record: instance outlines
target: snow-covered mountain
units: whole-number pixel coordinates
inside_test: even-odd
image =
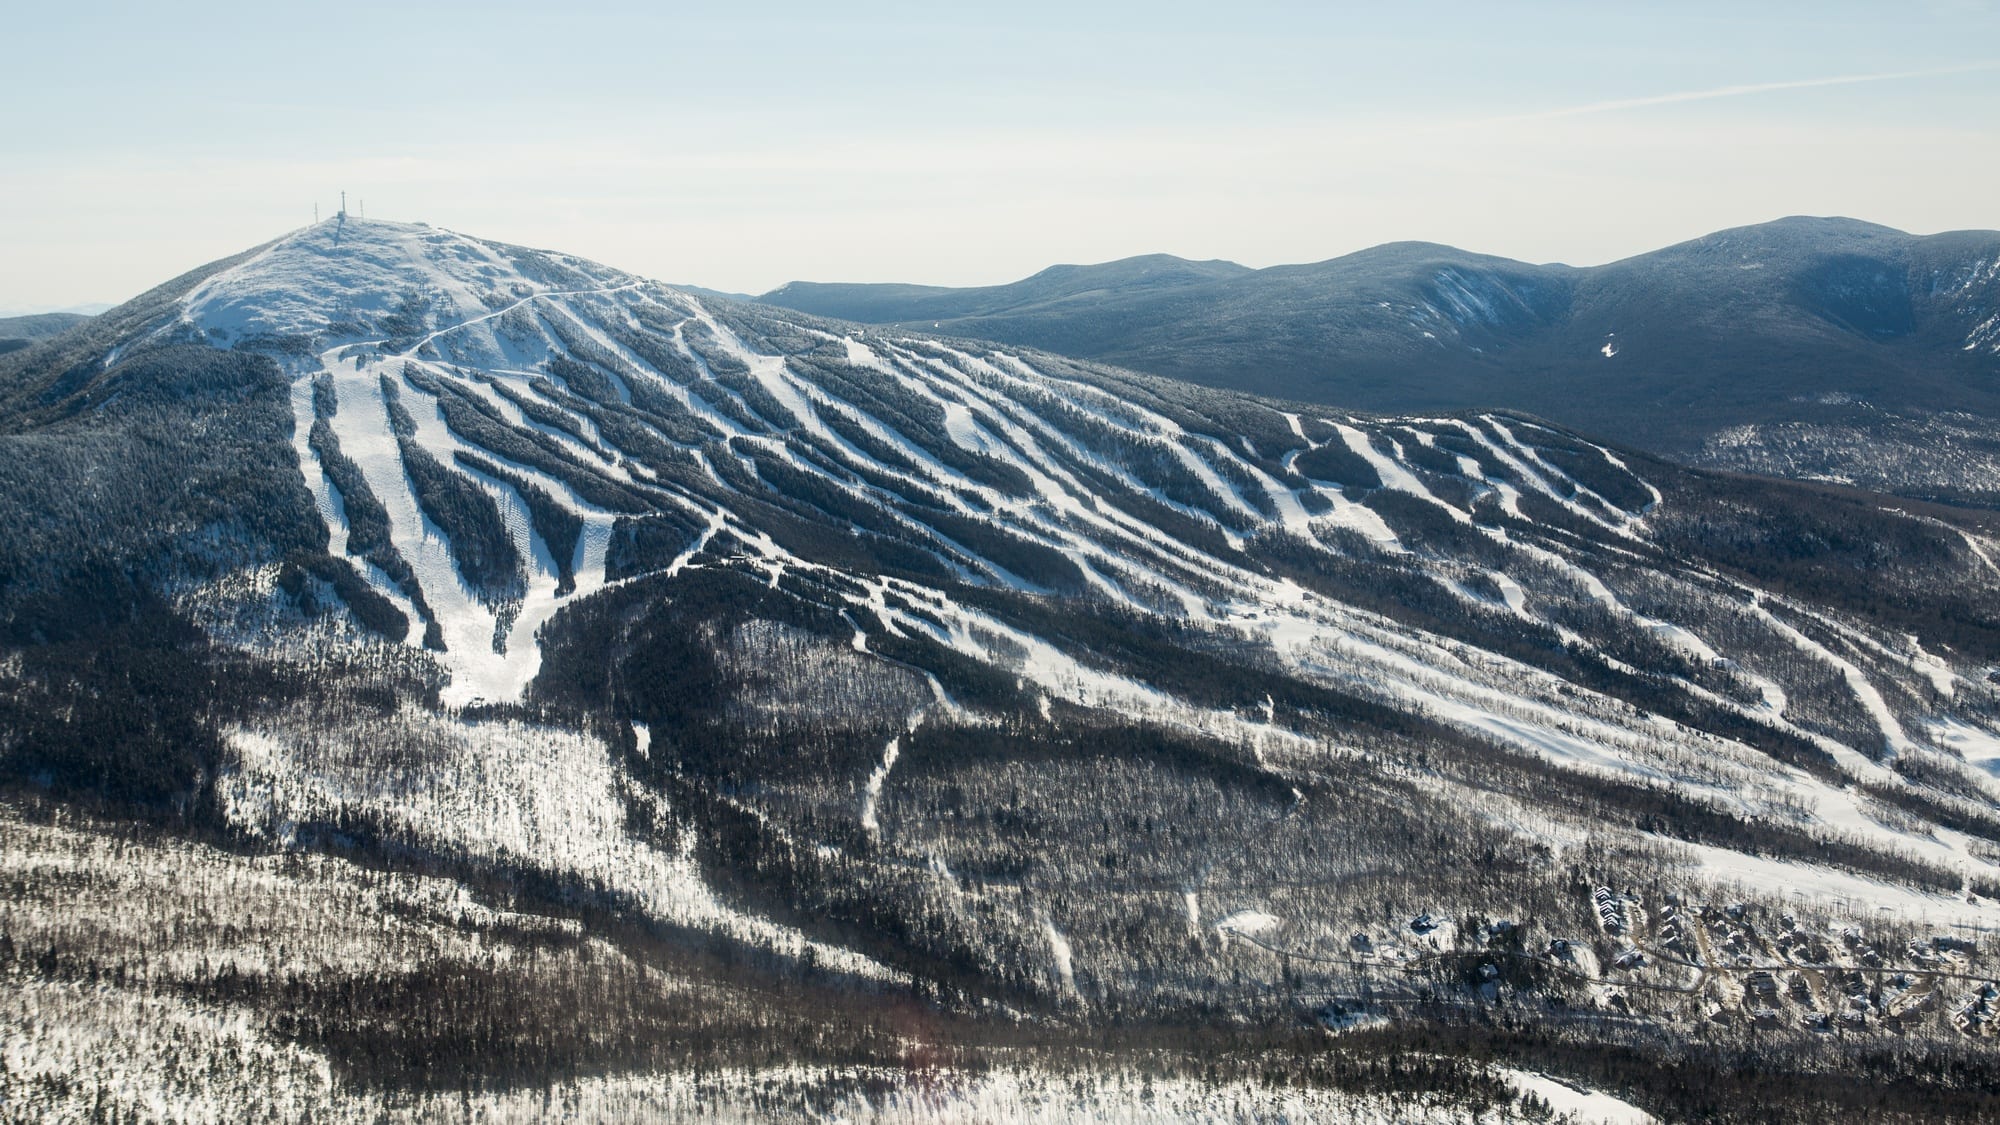
[[[679,291],[588,262],[415,225],[346,219],[317,225],[179,281],[0,363],[0,498],[18,535],[0,551],[0,741],[8,810],[5,970],[35,987],[7,1002],[39,1029],[8,1048],[8,1094],[51,1106],[150,1083],[191,1105],[265,1103],[212,1077],[161,1077],[155,1051],[262,1052],[308,1110],[427,1113],[423,1092],[542,1084],[599,1113],[673,1112],[726,1071],[730,1096],[833,1104],[882,1067],[930,1067],[944,1105],[1027,1113],[1054,1059],[1091,1046],[1070,1112],[1131,1111],[1142,1058],[1161,1075],[1160,1104],[1238,1088],[1246,1116],[1272,1113],[1267,1063],[1296,1076],[1322,1112],[1395,1113],[1359,1095],[1414,1050],[1441,1120],[1520,1097],[1526,1077],[1456,1060],[1465,1047],[1624,1093],[1670,1116],[1702,1111],[1746,1048],[1786,1076],[1744,1107],[1843,1108],[1918,1055],[1987,1074],[2000,904],[2000,524],[1859,492],[1693,472],[1513,413],[1379,417],[1220,392],[1017,348],[859,326]],[[1910,1104],[1976,1114],[1987,1096],[1957,1077],[1917,1084]],[[114,1011],[146,1028],[129,1053],[66,1054]],[[132,821],[166,826],[113,856],[93,850]],[[326,934],[283,937],[298,903],[329,918]],[[76,885],[139,910],[58,907]],[[82,1066],[93,1077],[52,1092],[43,1076]]]

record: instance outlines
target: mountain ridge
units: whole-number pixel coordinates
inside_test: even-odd
[[[1035,279],[976,290],[929,292],[917,303],[865,286],[787,287],[758,299],[809,312],[837,307],[858,319],[1040,348],[1211,385],[1366,411],[1524,409],[1595,434],[1695,463],[1832,479],[1917,497],[1991,506],[2000,502],[2000,453],[1981,421],[2000,418],[2000,232],[1958,231],[1919,237],[1857,220],[1796,217],[1723,231],[1599,266],[1533,265],[1427,243],[1389,243],[1318,263],[1278,266],[1156,290],[1120,289],[1107,262],[1104,285],[1077,301],[1044,294]],[[1961,472],[1924,464],[1919,452],[1942,443],[1955,447]]]

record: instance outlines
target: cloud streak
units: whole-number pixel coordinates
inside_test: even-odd
[[[1793,90],[1940,77],[2000,70],[2000,60],[1986,60],[1957,66],[1922,70],[1837,76],[1728,86],[1590,103],[1493,119],[1492,123],[1548,120],[1608,113],[1659,106],[1730,98]]]

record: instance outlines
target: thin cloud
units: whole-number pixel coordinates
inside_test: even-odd
[[[1493,119],[1497,122],[1536,121],[1616,112],[1657,106],[1728,98],[1791,90],[1861,84],[1886,81],[1919,79],[2000,70],[2000,60],[1987,60],[1958,66],[1925,70],[1837,76],[1776,82],[1737,85],[1591,103]]]

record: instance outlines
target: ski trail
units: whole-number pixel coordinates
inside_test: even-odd
[[[877,816],[877,808],[882,788],[900,753],[901,736],[889,740],[884,749],[882,759],[866,782],[860,816],[860,822],[863,829],[872,839],[880,839],[880,828]]]
[[[723,510],[718,509],[710,514],[708,523],[692,544],[669,564],[662,573],[666,578],[671,578],[682,572],[694,558],[707,548],[715,535],[727,528],[727,515]]]
[[[633,281],[614,286],[562,291],[546,291],[528,295],[503,308],[435,330],[422,338],[398,355],[402,358],[414,358],[421,349],[441,338],[504,316],[517,309],[538,301],[558,298],[623,292],[637,288],[642,283]]]
[[[1470,515],[1436,497],[1418,478],[1399,462],[1375,449],[1367,435],[1349,424],[1321,420],[1335,428],[1342,441],[1352,453],[1366,461],[1377,474],[1384,486],[1421,498],[1439,507],[1457,523],[1469,524],[1473,522]]]
[[[2000,577],[2000,564],[1996,564],[1994,560],[1974,536],[1960,529],[1953,529],[1958,531],[1969,549],[1996,577]]]
[[[1913,745],[1879,692],[1858,667],[1809,637],[1765,608],[1760,595],[1751,602],[1750,609],[1761,620],[1801,651],[1821,659],[1841,673],[1851,693],[1875,723],[1884,739],[1884,753],[1893,758]]]
[[[1663,494],[1647,479],[1630,468],[1626,462],[1610,450],[1596,445],[1597,450],[1615,467],[1631,476],[1649,493],[1651,498],[1640,510],[1639,518],[1649,514],[1663,501]]]
[[[1053,920],[1044,915],[1042,919],[1042,926],[1049,945],[1052,965],[1062,992],[1071,999],[1080,999],[1074,975],[1073,950],[1070,942],[1056,927]]]
[[[1637,538],[1630,528],[1631,516],[1616,524],[1588,507],[1558,493],[1548,482],[1552,479],[1559,479],[1567,482],[1580,493],[1594,497],[1608,511],[1623,511],[1595,491],[1583,485],[1565,472],[1549,463],[1533,448],[1519,438],[1511,428],[1492,415],[1481,415],[1482,420],[1492,426],[1515,453],[1506,453],[1486,440],[1486,446],[1544,495],[1574,514],[1616,534],[1631,538]]]
[[[862,826],[872,840],[880,841],[880,828],[877,811],[882,789],[900,754],[902,738],[914,735],[928,719],[934,709],[952,709],[951,701],[936,676],[925,670],[923,675],[933,696],[933,702],[919,709],[909,718],[903,734],[889,740],[878,765],[866,782],[860,816]],[[857,650],[865,652],[865,637],[857,628],[855,642]]]

